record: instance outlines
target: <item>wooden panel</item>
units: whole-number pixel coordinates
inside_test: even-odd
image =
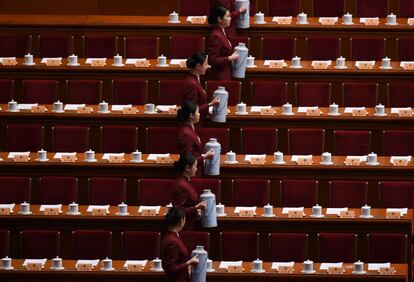
[[[157,0],[147,1],[139,0],[141,1],[133,0],[98,0],[98,14],[107,15],[167,15],[173,11],[179,12],[179,0]]]
[[[97,0],[34,0],[0,0],[0,9],[1,13],[6,14],[98,14],[97,5]],[[117,3],[117,1],[112,1],[113,3]]]

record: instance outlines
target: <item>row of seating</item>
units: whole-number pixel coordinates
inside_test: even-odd
[[[39,178],[40,190],[40,204],[67,204],[79,201],[78,194],[78,181],[77,177],[51,176],[43,176]],[[257,206],[261,207],[269,203],[274,204],[270,197],[270,181],[266,179],[233,179],[232,184],[232,202],[223,204],[234,206]],[[280,203],[281,207],[296,206],[313,207],[318,201],[318,180],[312,179],[281,179],[279,183]],[[329,184],[329,207],[340,207],[359,208],[367,203],[368,182],[360,180],[331,180]],[[126,201],[126,178],[97,177],[88,178],[89,204],[106,205],[117,205]],[[379,192],[379,207],[384,208],[392,207],[397,208],[414,208],[414,183],[402,181],[382,181],[377,183]],[[159,205],[164,206],[171,202],[171,192],[172,179],[160,179],[144,178],[138,180],[138,200],[128,204],[133,205]],[[32,202],[32,177],[11,177],[1,176],[0,181],[0,204]],[[204,189],[211,189],[216,196],[216,201],[221,203],[221,181],[217,179],[197,178],[190,180],[200,196]]]
[[[339,261],[351,263],[357,260],[361,251],[357,243],[358,234],[350,233],[317,233],[317,242],[309,242],[309,236],[305,233],[268,233],[268,248],[266,258],[271,261],[291,261],[302,262],[308,258],[309,243],[317,245],[318,253],[316,261],[325,262],[335,262]],[[395,233],[371,233],[367,235],[369,247],[369,262],[407,263],[407,235]],[[72,234],[72,241],[73,251],[71,259],[103,259],[111,256],[112,244],[111,238],[112,232],[108,230],[74,230]],[[60,245],[62,244],[59,231],[51,230],[21,230],[20,235],[20,257],[33,259],[38,258],[46,258],[51,259],[60,255]],[[229,231],[220,233],[221,260],[235,260],[252,261],[260,256],[258,248],[259,244],[259,233],[251,232],[244,232]],[[122,231],[121,240],[122,259],[152,259],[160,257],[160,236],[159,232],[143,231]],[[194,250],[196,245],[202,245],[209,251],[209,232],[182,231],[179,236],[189,250]],[[0,229],[0,255],[3,257],[9,254],[9,231]],[[65,245],[71,242],[64,242]]]

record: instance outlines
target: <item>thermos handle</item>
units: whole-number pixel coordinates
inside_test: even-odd
[[[201,273],[204,268],[206,268],[206,265],[207,259],[203,262],[199,262],[198,266],[197,267],[193,267],[192,269],[192,273],[193,272],[197,274]]]
[[[204,215],[208,217],[212,212],[213,210],[213,208],[211,207],[215,206],[215,202],[214,200],[212,204],[208,204],[208,201],[207,204],[207,210],[204,210]]]

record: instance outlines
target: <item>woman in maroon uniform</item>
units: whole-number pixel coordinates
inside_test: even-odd
[[[196,266],[199,262],[197,255],[189,260],[189,253],[182,241],[180,240],[178,232],[182,230],[186,219],[184,211],[180,208],[176,207],[172,207],[165,216],[166,221],[169,226],[167,233],[164,235],[162,243],[162,265],[168,282],[186,282],[190,281],[189,272],[189,266]]]
[[[225,8],[230,11],[231,22],[230,26],[226,28],[226,32],[229,37],[235,37],[236,35],[236,20],[240,15],[241,14],[245,14],[247,10],[248,9],[244,6],[240,7],[237,11],[235,5],[235,0],[215,0],[212,6],[212,7],[221,6]]]
[[[232,76],[232,69],[231,62],[238,59],[240,55],[236,52],[233,52],[233,47],[226,34],[225,28],[229,26],[231,22],[230,12],[225,8],[221,6],[216,6],[213,10],[209,17],[209,23],[216,26],[213,30],[209,38],[208,51],[209,58],[208,59],[210,65],[212,66],[211,71],[210,80],[231,80]]]
[[[183,208],[187,219],[187,223],[185,226],[185,230],[193,230],[195,227],[198,214],[198,210],[206,209],[206,202],[198,202],[198,196],[194,188],[190,182],[191,177],[195,176],[197,169],[197,159],[190,153],[180,155],[180,159],[174,163],[174,169],[176,173],[176,179],[172,186],[172,197],[171,202],[173,206],[177,206]]]

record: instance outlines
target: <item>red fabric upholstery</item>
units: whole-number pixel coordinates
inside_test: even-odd
[[[385,233],[368,233],[369,245],[369,262],[376,262],[407,263],[407,234]]]
[[[224,86],[227,92],[229,93],[228,106],[234,106],[240,102],[241,96],[241,82],[239,81],[207,81],[206,83],[207,101],[211,101],[215,90],[217,90],[219,86]]]
[[[414,47],[414,37],[401,37],[397,39],[398,49],[398,60],[401,61],[412,61],[414,60],[414,56],[412,53],[412,51]]]
[[[271,36],[273,37],[262,37],[262,54],[264,60],[269,59],[279,60],[283,59],[286,60],[291,60],[295,56],[296,52],[296,39],[288,37],[277,37]]]
[[[25,230],[20,232],[21,238],[21,258],[34,259],[41,259],[45,258],[50,259],[54,258],[60,254],[60,232],[52,230]]]
[[[372,60],[381,61],[384,56],[385,52],[385,39],[382,37],[375,38],[374,36],[370,38],[351,38],[351,45],[352,45],[351,49],[352,53],[351,60],[355,61],[364,60],[362,61],[368,60]]]
[[[343,93],[344,107],[373,107],[377,104],[378,94],[378,83],[342,83]]]
[[[357,235],[352,233],[318,233],[319,257],[319,262],[341,262],[352,263],[356,261],[356,241]]]
[[[341,40],[337,37],[326,37],[315,36],[307,38],[307,60],[334,60],[340,56],[340,44]]]
[[[209,3],[210,5],[210,0],[198,0],[196,1],[192,0],[180,0],[180,16],[200,16],[209,15],[210,8]]]
[[[209,142],[210,138],[217,138],[217,140],[221,145],[221,153],[225,153],[229,151],[229,129],[227,128],[211,128],[197,127],[196,131],[201,141],[201,145],[204,149],[206,143]]]
[[[160,233],[151,231],[125,231],[121,233],[122,239],[123,259],[128,260],[142,260],[146,259],[151,260],[160,257],[160,237],[161,237]]]
[[[286,179],[281,181],[281,203],[283,207],[312,207],[317,203],[317,199],[318,181],[314,180],[304,179]]]
[[[388,93],[389,107],[414,107],[414,83],[389,83],[388,86]]]
[[[400,0],[400,17],[405,18],[409,18],[414,17],[414,2],[410,0]]]
[[[10,231],[8,230],[0,229],[0,257],[5,258],[3,257],[9,256],[10,258]]]
[[[102,151],[105,153],[131,153],[137,149],[137,139],[138,129],[134,126],[102,126],[101,129]]]
[[[384,18],[387,16],[388,12],[388,1],[386,0],[358,0],[356,3],[356,17],[377,17]]]
[[[383,130],[384,140],[384,156],[403,156],[414,155],[414,131],[410,130]]]
[[[40,191],[41,204],[60,204],[67,205],[73,202],[77,202],[78,179],[74,177],[54,176],[45,176],[40,178]]]
[[[121,203],[126,201],[126,178],[94,177],[89,179],[90,191],[90,204],[94,205],[117,205]]]
[[[73,36],[52,34],[46,35],[39,35],[39,56],[43,58],[44,57],[61,57],[65,58],[69,56],[74,53],[73,46]]]
[[[323,107],[329,107],[331,100],[331,83],[319,82],[297,82],[295,84],[296,92],[297,104],[300,108],[301,106],[308,107],[316,106]]]
[[[229,40],[234,47],[238,45],[240,43],[244,43],[248,49],[249,47],[250,49],[250,37],[240,36],[231,36],[233,37],[229,37]]]
[[[113,58],[113,56],[117,54],[118,50],[117,49],[117,42],[118,38],[116,36],[108,35],[86,35],[82,37],[83,41],[83,51],[84,57],[89,58]]]
[[[148,82],[147,80],[129,79],[118,79],[116,80],[112,80],[112,85],[114,104],[124,105],[128,104],[137,105],[144,105],[147,101],[147,94]]]
[[[31,43],[32,37],[27,35],[16,35],[4,34],[0,34],[0,57],[22,57],[31,51]]]
[[[0,177],[0,204],[9,204],[13,203],[18,204],[22,203],[25,201],[30,203],[31,199],[31,178],[27,177],[6,177],[2,176],[4,177]]]
[[[22,103],[31,103],[52,104],[57,100],[58,86],[58,81],[54,80],[22,80],[23,88],[23,98]]]
[[[289,155],[305,155],[309,154],[316,155],[321,155],[324,150],[324,139],[325,129],[299,129],[293,128],[288,130],[288,137]]]
[[[270,181],[265,179],[236,179],[232,181],[233,197],[233,206],[257,206],[262,207],[269,203],[269,197]]]
[[[255,260],[258,256],[258,248],[257,250],[258,242],[258,233],[254,232],[232,232],[221,232],[220,235],[221,242],[222,260],[226,261],[235,261],[240,260],[247,261],[251,261]]]
[[[379,184],[380,203],[380,207],[385,208],[414,208],[414,182],[392,181],[380,181]]]
[[[286,103],[287,99],[287,82],[275,81],[261,81],[251,81],[252,105],[259,106],[264,106],[269,105],[279,107]]]
[[[73,244],[74,248],[73,259],[104,259],[107,257],[111,257],[111,240],[112,232],[105,230],[75,230],[73,233]]]
[[[7,103],[13,98],[14,94],[14,80],[8,79],[0,79],[0,103]]]
[[[174,180],[168,179],[152,179],[149,178],[145,179],[139,179],[139,199],[138,201],[139,205],[160,205],[165,206],[171,202],[171,186]]]
[[[56,152],[84,152],[89,149],[89,131],[90,131],[89,127],[81,126],[56,126],[52,128],[52,150]]]
[[[96,80],[66,80],[67,94],[67,103],[80,104],[97,104],[101,102],[102,92],[102,81]]]
[[[143,37],[124,37],[124,43],[125,49],[124,56],[127,58],[139,58],[154,59],[158,57],[159,53],[159,37]]]
[[[170,105],[181,105],[182,101],[182,93],[183,87],[184,85],[182,80],[160,80],[159,83],[159,104]]]
[[[26,151],[30,151],[34,152],[39,150],[44,147],[44,127],[40,125],[24,124],[16,124],[12,125],[7,125],[7,132],[9,148],[9,151],[20,152]]]
[[[267,128],[252,127],[248,128],[241,128],[241,135],[242,141],[241,145],[243,154],[273,154],[273,152],[277,151],[277,136],[278,130],[274,128]]]
[[[339,130],[334,130],[334,145],[335,155],[343,156],[354,155],[366,155],[370,153],[371,143],[371,131],[361,131]]]
[[[173,127],[146,127],[147,145],[147,153],[178,153],[177,143],[178,145],[177,134],[177,128]],[[169,142],[165,142],[166,139]]]
[[[190,255],[194,248],[195,250],[197,245],[203,246],[208,253],[209,249],[209,245],[210,240],[208,232],[200,231],[181,231],[179,235],[182,241],[186,247]]]
[[[268,0],[269,6],[268,12],[269,16],[292,16],[294,17],[298,15],[300,11],[300,1],[298,0],[288,0],[290,1],[282,0]]]
[[[198,51],[204,53],[205,38],[201,36],[179,35],[175,36],[170,36],[170,44],[171,58],[182,59],[186,59],[196,52]]]
[[[344,4],[345,6],[344,0],[313,0],[313,16],[316,17],[342,17],[344,13]]]
[[[367,197],[368,183],[364,181],[335,180],[329,182],[330,203],[330,207],[340,208],[344,207],[355,208],[359,208],[367,203]]]
[[[308,257],[308,234],[302,233],[269,233],[269,261],[305,261]]]
[[[210,189],[213,194],[215,194],[216,199],[216,203],[220,203],[221,201],[221,181],[220,179],[208,178],[192,178],[190,181],[195,190],[199,196],[202,194],[204,189]]]

